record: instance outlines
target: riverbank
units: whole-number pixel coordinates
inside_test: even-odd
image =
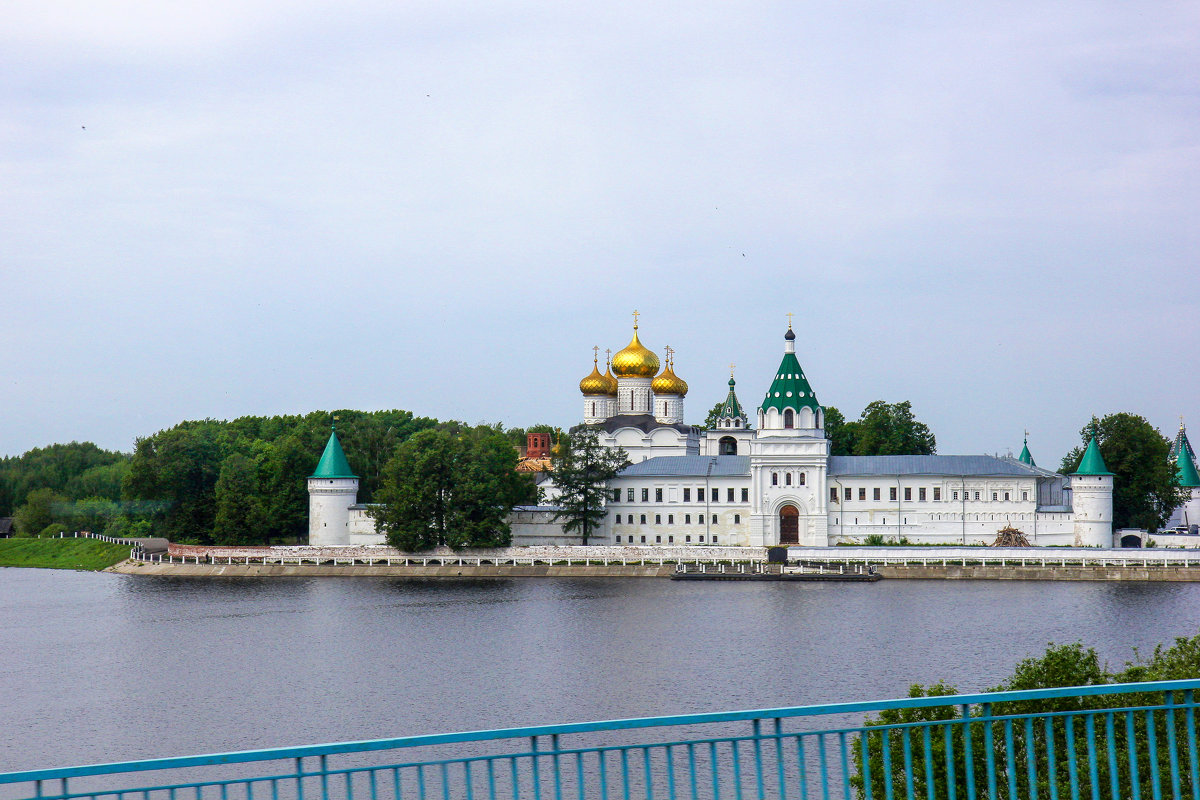
[[[368,564],[154,563],[125,561],[110,567],[107,571],[132,575],[190,577],[389,577],[431,579],[578,578],[611,578],[615,577],[670,578],[677,568],[672,564],[419,564]],[[882,578],[896,580],[947,580],[1200,582],[1200,567],[1092,565],[1083,564],[1047,566],[938,564],[934,565],[882,565],[875,568]]]
[[[0,567],[12,567],[101,571],[129,558],[130,546],[123,544],[117,544],[85,538],[10,538],[0,540]]]

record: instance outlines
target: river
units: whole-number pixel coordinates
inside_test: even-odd
[[[363,578],[186,579],[0,568],[0,679],[3,683],[0,771],[228,750],[470,729],[901,696],[911,683],[944,680],[966,692],[999,683],[1021,658],[1042,653],[1048,642],[1084,641],[1115,667],[1160,643],[1200,632],[1200,585],[1184,583],[884,581],[872,584],[692,583],[653,579],[526,579],[446,582]]]

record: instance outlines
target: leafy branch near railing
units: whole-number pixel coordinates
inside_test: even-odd
[[[1093,784],[1101,796],[1109,796],[1115,785],[1118,797],[1134,797],[1134,785],[1143,798],[1171,792],[1168,784],[1177,778],[1183,796],[1191,796],[1193,783],[1191,756],[1196,740],[1196,712],[1168,708],[1184,697],[1168,697],[1167,707],[1151,712],[1105,711],[1127,707],[1164,704],[1161,695],[1119,694],[1003,703],[973,709],[968,723],[958,707],[888,710],[865,723],[880,730],[866,733],[866,762],[861,741],[856,749],[856,775],[851,779],[859,798],[886,796],[889,780],[894,797],[906,797],[909,775],[917,797],[947,797],[952,783],[955,797],[966,798],[971,782],[977,797],[989,796],[989,755],[991,759],[996,800],[1031,796],[1050,797],[1052,783],[1059,797],[1072,797],[1072,783],[1083,797],[1092,796]],[[1171,647],[1158,646],[1147,661],[1138,656],[1122,670],[1110,673],[1095,651],[1080,644],[1050,645],[1042,656],[1021,660],[1010,677],[989,692],[1192,678],[1200,677],[1200,637],[1178,638]],[[909,697],[955,695],[956,689],[939,682],[928,687],[912,685]],[[1035,720],[1020,717],[1033,714],[1047,715]]]

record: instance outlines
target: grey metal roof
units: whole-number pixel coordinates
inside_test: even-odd
[[[1047,474],[1047,470],[1031,468],[1013,459],[1007,459],[984,455],[892,455],[888,456],[830,456],[827,473],[831,476],[842,475],[848,476],[905,475],[1041,477]]]
[[[620,477],[671,476],[702,476],[709,475],[713,477],[746,476],[750,475],[750,458],[746,456],[659,456],[631,465],[620,473]]]

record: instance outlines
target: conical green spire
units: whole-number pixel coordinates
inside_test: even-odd
[[[782,412],[789,407],[798,411],[801,407],[807,406],[816,411],[820,408],[818,401],[801,368],[794,352],[795,333],[789,328],[784,338],[786,342],[785,353],[773,381],[761,406],[764,412],[772,408]]]
[[[728,384],[729,386],[729,392],[719,414],[719,419],[736,419],[740,418],[744,422],[748,419],[742,409],[735,393],[735,381],[731,374]]]
[[[1178,481],[1181,486],[1191,488],[1200,486],[1200,478],[1194,461],[1195,455],[1186,434],[1185,428],[1181,417],[1179,431],[1171,447],[1170,455],[1176,460]]]
[[[1100,452],[1095,432],[1089,442],[1079,466],[1074,474],[1098,476],[1114,474],[1108,470]]]
[[[1023,449],[1018,458],[1020,462],[1030,466],[1036,466],[1028,447],[1027,437],[1024,441]]]
[[[334,429],[331,434],[315,472],[309,477],[318,478],[356,478],[349,465]]]

